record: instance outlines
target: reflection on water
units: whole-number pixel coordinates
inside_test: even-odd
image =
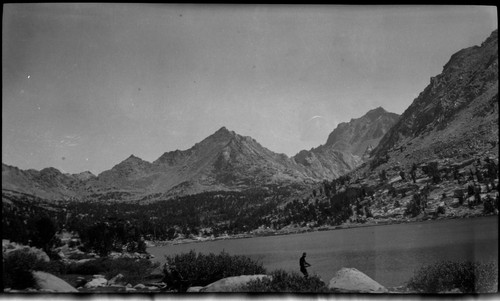
[[[277,236],[215,241],[149,248],[148,251],[155,256],[158,261],[164,261],[164,256],[186,252],[193,250],[204,253],[219,253],[223,250],[232,255],[246,255],[262,262],[268,270],[282,269],[299,272],[299,259],[303,251],[307,253],[307,261],[313,265],[308,269],[310,274],[318,274],[326,283],[332,278],[337,270],[343,267],[352,267],[361,271],[383,285],[389,287],[403,285],[420,266],[442,260],[463,260],[498,261],[498,216],[468,219],[461,219],[370,227]]]

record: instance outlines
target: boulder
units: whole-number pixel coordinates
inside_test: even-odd
[[[241,286],[246,284],[250,281],[265,278],[270,276],[260,274],[262,275],[245,275],[229,277],[221,279],[217,281],[206,286],[199,290],[201,292],[230,292],[237,291]]]
[[[33,271],[32,274],[35,281],[35,287],[40,290],[49,290],[55,292],[78,292],[78,290],[63,280],[51,274],[45,272],[37,271]]]
[[[155,282],[151,283],[148,283],[148,286],[151,286],[149,287],[153,286],[159,289],[164,289],[168,286],[163,282]]]
[[[201,286],[195,286],[188,288],[186,292],[191,293],[195,292],[199,292],[205,287]]]
[[[91,288],[102,287],[106,286],[107,282],[107,279],[100,277],[99,278],[95,278],[93,279],[89,282],[84,285],[85,288]]]
[[[339,292],[356,293],[387,293],[388,291],[386,288],[375,281],[365,274],[354,268],[341,268],[330,281],[328,287],[335,290]]]
[[[110,285],[118,283],[124,278],[124,274],[123,276],[120,272],[120,274],[118,274],[112,278],[108,281],[108,285]]]
[[[143,284],[138,284],[136,285],[132,288],[139,289],[144,289],[147,287]]]
[[[455,208],[459,208],[461,206],[459,202],[459,200],[454,200],[450,203],[450,207]]]
[[[87,282],[88,281],[84,278],[86,277],[78,276],[76,280],[76,286],[79,287],[83,287]]]

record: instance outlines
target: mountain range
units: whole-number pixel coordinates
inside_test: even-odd
[[[290,158],[284,154],[275,153],[264,147],[251,137],[240,135],[223,127],[189,149],[166,152],[152,163],[132,155],[120,163],[96,176],[88,172],[77,174],[64,174],[54,168],[47,168],[40,171],[30,170],[24,171],[12,166],[2,164],[2,188],[35,195],[45,198],[54,199],[159,199],[208,191],[240,191],[257,187],[262,188],[289,186],[303,187],[322,180],[335,178],[353,169],[364,161],[362,155],[370,145],[375,146],[385,133],[399,119],[397,114],[387,112],[382,108],[377,108],[358,118],[346,123],[342,123],[333,131],[325,144],[309,151],[302,151]]]
[[[96,176],[88,172],[77,174],[63,174],[55,168],[45,168],[40,171],[19,169],[2,163],[2,189],[31,194],[49,199],[158,200],[174,196],[194,194],[207,191],[240,191],[257,188],[266,189],[280,187],[308,187],[313,183],[342,176],[370,160],[370,168],[382,168],[386,164],[408,165],[436,158],[466,156],[485,149],[498,148],[498,50],[497,29],[481,45],[460,50],[452,56],[439,75],[432,77],[429,84],[401,115],[390,113],[379,107],[368,112],[363,116],[338,125],[331,133],[324,144],[310,150],[304,150],[292,157],[272,152],[250,137],[242,136],[223,127],[189,149],[166,152],[153,162],[148,162],[132,155],[120,163]]]

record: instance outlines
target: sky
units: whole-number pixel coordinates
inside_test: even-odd
[[[52,4],[29,3],[25,4],[4,4],[2,34],[2,162],[23,169],[54,167],[65,173],[91,172],[97,174],[114,166],[132,154],[151,163],[167,151],[188,149],[223,126],[243,136],[250,136],[272,151],[292,156],[301,150],[323,145],[336,126],[380,106],[390,112],[401,114],[430,82],[430,78],[439,74],[451,55],[461,49],[481,44],[497,27],[496,7],[480,6],[388,6],[286,5],[129,4]]]

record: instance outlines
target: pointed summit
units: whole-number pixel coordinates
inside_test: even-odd
[[[143,161],[142,159],[132,154],[120,163],[118,164],[121,164],[127,162],[138,162]]]
[[[223,127],[222,127],[214,133],[195,145],[195,147],[197,146],[214,143],[226,143],[238,135],[233,131],[228,130],[224,125]]]
[[[382,107],[380,106],[367,112],[365,115],[376,114],[380,114],[388,112]]]
[[[234,136],[236,132],[228,130],[225,126],[222,126],[220,129],[215,132],[212,136]]]
[[[356,119],[351,119],[351,121],[347,123],[341,123],[329,136],[327,140],[326,145],[341,151],[348,151],[357,156],[362,156],[368,144],[377,145],[380,139],[398,119],[399,115],[394,113],[388,112],[380,106],[371,110],[361,117]],[[374,139],[378,141],[370,141]]]
[[[367,112],[362,118],[364,118],[365,117],[370,119],[371,120],[375,120],[381,116],[393,114],[393,117],[399,116],[398,115],[387,111],[382,107],[380,106]]]

